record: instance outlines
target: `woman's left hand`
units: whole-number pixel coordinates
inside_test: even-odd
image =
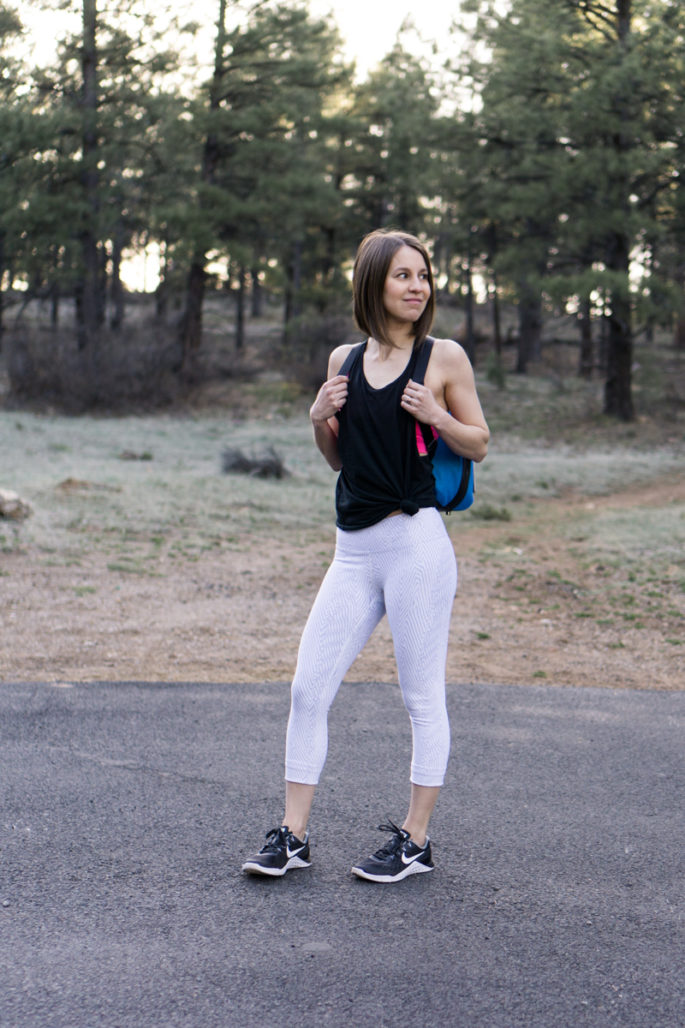
[[[438,404],[432,391],[424,385],[416,383],[410,379],[405,388],[401,400],[401,405],[403,409],[425,424],[433,424],[438,417],[443,413],[443,408]]]

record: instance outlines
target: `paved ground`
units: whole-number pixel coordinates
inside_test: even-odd
[[[454,758],[432,829],[437,871],[388,888],[362,883],[348,873],[352,862],[385,841],[374,827],[389,815],[402,818],[409,753],[408,726],[396,686],[343,686],[331,716],[331,750],[312,825],[314,866],[281,880],[265,881],[240,874],[240,863],[280,815],[282,748],[288,697],[286,686],[95,684],[68,688],[8,683],[0,686],[0,770],[3,792],[0,826],[0,1023],[3,1027],[244,1028],[271,1023],[304,1026],[450,1025],[487,1028],[624,1025],[665,1028],[685,1025],[683,921],[683,738],[685,694],[576,689],[452,686],[449,692]]]

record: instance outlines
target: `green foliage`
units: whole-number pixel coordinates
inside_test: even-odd
[[[564,0],[513,0],[505,13],[497,3],[470,3],[464,12],[471,19],[469,41],[455,70],[473,89],[472,111],[461,120],[476,158],[466,162],[471,191],[458,179],[455,200],[467,208],[484,265],[515,286],[522,314],[531,313],[532,322],[520,326],[520,341],[538,325],[534,311],[548,299],[558,305],[590,303],[595,314],[608,318],[607,412],[630,416],[631,308],[646,319],[664,319],[664,304],[672,305],[672,280],[682,295],[683,271],[676,258],[683,229],[679,174],[682,131],[683,51],[685,13],[680,5],[654,2],[579,4]],[[641,281],[636,276],[639,256],[644,270]]]
[[[84,32],[62,36],[53,64],[29,71],[16,54],[21,26],[13,8],[0,2],[0,285],[6,291],[15,281],[42,295],[78,295],[88,257],[82,241],[90,232],[102,309],[117,280],[121,251],[155,243],[162,254],[166,287],[177,299],[190,266],[212,270],[206,282],[234,289],[264,285],[280,300],[286,321],[335,313],[348,290],[349,263],[362,234],[380,225],[396,225],[422,235],[432,246],[442,292],[471,302],[475,278],[488,286],[491,296],[518,303],[520,367],[540,348],[543,319],[552,312],[585,310],[608,325],[605,375],[622,411],[629,414],[633,327],[669,326],[685,307],[685,194],[681,183],[684,157],[685,8],[663,0],[580,4],[572,0],[512,0],[505,13],[500,3],[475,0],[461,4],[460,56],[439,73],[412,53],[402,34],[385,59],[360,83],[342,57],[339,34],[331,18],[315,18],[303,3],[254,2],[239,18],[226,0],[214,0],[226,23],[213,41],[214,53],[200,53],[196,26],[179,25],[169,4],[155,10],[128,0],[97,5],[96,14],[96,93],[90,126],[82,105]],[[192,40],[196,61],[182,60],[183,40]],[[488,373],[496,377],[502,361],[499,351]]]
[[[437,117],[439,102],[435,83],[423,62],[409,53],[398,43],[381,64],[358,89],[351,111],[351,135],[347,145],[353,160],[344,183],[346,195],[353,199],[368,227],[397,226],[420,235],[427,229],[427,200],[436,194],[437,152]]]

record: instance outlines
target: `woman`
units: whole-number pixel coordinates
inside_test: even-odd
[[[327,754],[327,714],[343,677],[385,613],[392,629],[401,692],[411,720],[413,745],[409,810],[402,826],[382,825],[393,836],[383,848],[351,869],[359,878],[390,883],[434,868],[427,828],[446,770],[450,740],[445,698],[445,668],[450,617],[457,577],[455,554],[437,508],[430,464],[417,453],[415,419],[432,426],[453,451],[479,462],[486,456],[489,432],[476,391],[472,369],[462,346],[451,340],[435,340],[423,385],[411,380],[418,352],[430,328],[434,311],[434,287],[429,255],[417,238],[399,231],[375,231],[363,239],[355,260],[353,282],[355,320],[368,337],[365,344],[339,346],[330,356],[327,378],[310,410],[316,444],[331,467],[340,472],[336,489],[337,535],[335,558],[325,577],[303,633],[293,685],[286,745],[286,791],[283,824],[267,833],[267,844],[242,866],[246,872],[275,876],[310,865],[308,822],[315,790]]]

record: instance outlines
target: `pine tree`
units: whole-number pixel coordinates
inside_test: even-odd
[[[634,417],[631,382],[634,313],[637,299],[631,280],[631,266],[637,250],[659,238],[664,230],[663,211],[655,201],[674,182],[672,149],[681,133],[668,98],[671,90],[681,91],[683,13],[668,1],[624,0],[514,0],[505,16],[491,4],[472,4],[480,10],[472,41],[488,48],[487,60],[472,62],[468,70],[480,88],[475,123],[488,173],[483,196],[498,227],[498,270],[516,285],[521,314],[523,354],[518,354],[521,371],[526,363],[525,329],[532,321],[534,341],[539,321],[537,310],[543,291],[558,302],[575,303],[586,312],[601,299],[607,334],[604,411],[624,421]]]
[[[429,202],[435,195],[438,169],[436,121],[440,100],[437,84],[423,61],[404,49],[399,39],[390,52],[357,89],[351,112],[351,124],[358,127],[352,142],[354,161],[348,196],[354,196],[367,230],[391,225],[419,235],[425,232],[430,222]]]
[[[22,193],[20,183],[29,148],[25,105],[19,95],[19,87],[25,76],[19,62],[10,52],[11,43],[20,35],[22,26],[14,11],[0,3],[0,348],[4,329],[4,291],[10,288],[13,268],[16,264],[16,252],[21,234],[20,216]]]
[[[237,257],[238,268],[256,268],[265,257],[279,257],[287,295],[296,298],[300,289],[305,241],[314,208],[320,213],[322,194],[326,204],[326,170],[320,137],[324,107],[339,81],[349,74],[339,60],[339,37],[327,19],[312,19],[305,7],[256,5],[246,24],[227,30],[225,0],[219,0],[213,76],[205,99],[203,153],[194,218],[192,248],[181,334],[184,368],[188,369],[202,340],[202,314],[208,254]]]
[[[124,292],[119,275],[124,248],[149,230],[152,201],[149,187],[162,160],[162,140],[172,117],[177,117],[184,103],[165,91],[168,73],[177,67],[178,53],[163,45],[154,16],[139,13],[132,0],[120,0],[104,14],[93,0],[84,0],[81,33],[59,40],[56,64],[33,72],[34,151],[39,157],[28,201],[28,216],[34,252],[32,276],[76,297],[78,346],[86,353],[97,349],[109,299],[112,327],[120,327],[124,316]]]

